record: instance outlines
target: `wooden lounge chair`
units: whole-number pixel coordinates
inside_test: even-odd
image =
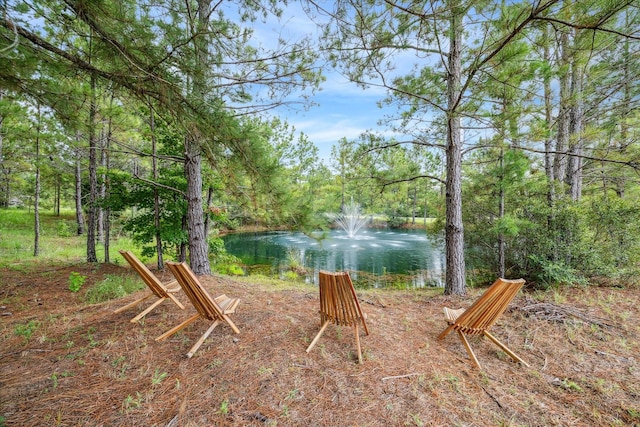
[[[367,336],[369,334],[364,315],[359,304],[350,276],[347,272],[335,272],[319,271],[319,278],[320,308],[321,326],[320,330],[306,350],[307,354],[313,348],[327,327],[329,323],[333,323],[337,325],[354,326],[359,363],[362,363],[362,357],[358,326],[361,321]]]
[[[198,312],[183,322],[155,339],[157,341],[161,341],[176,333],[200,318],[213,322],[207,330],[193,346],[187,354],[187,357],[191,358],[202,344],[220,322],[226,322],[236,334],[241,333],[228,315],[234,313],[239,303],[240,299],[230,298],[224,294],[214,299],[211,297],[187,264],[183,263],[167,262],[167,264],[185,293]]]
[[[498,278],[475,303],[468,308],[455,310],[445,307],[444,311],[445,319],[450,325],[438,336],[439,340],[444,338],[447,334],[453,330],[457,332],[470,357],[478,368],[482,369],[465,335],[482,335],[487,337],[513,359],[527,366],[530,366],[519,357],[505,345],[488,332],[497,320],[504,312],[517,293],[522,287],[525,282],[523,279],[510,280]]]
[[[172,300],[181,310],[185,308],[176,297],[171,294],[180,290],[178,283],[175,279],[165,285],[130,251],[120,250],[119,252],[139,275],[148,287],[151,292],[135,301],[115,310],[114,313],[118,313],[128,309],[137,305],[141,302],[156,295],[158,300],[132,319],[131,322],[135,323],[164,301],[168,299]]]

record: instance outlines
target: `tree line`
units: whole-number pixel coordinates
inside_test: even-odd
[[[354,197],[366,212],[386,214],[392,223],[431,217],[430,230],[444,239],[446,255],[445,293],[464,294],[469,268],[501,276],[524,276],[540,283],[571,282],[592,275],[618,276],[635,268],[639,255],[637,202],[640,9],[637,1],[572,0],[494,2],[453,0],[412,2],[341,0],[328,4],[312,1],[294,2],[319,29],[319,37],[304,34],[295,40],[260,40],[255,31],[258,22],[283,15],[283,2],[137,1],[37,1],[5,1],[0,37],[0,159],[0,204],[29,199],[37,216],[40,202],[55,209],[75,202],[78,232],[87,235],[87,262],[97,262],[95,244],[109,245],[111,220],[128,209],[137,212],[124,227],[162,261],[162,253],[169,249],[199,274],[210,273],[210,252],[217,250],[210,229],[250,224],[306,229],[327,226],[325,213],[339,210],[347,197]],[[313,92],[321,86],[330,67],[364,88],[384,88],[382,125],[403,139],[367,132],[355,140],[337,140],[328,163],[318,159],[316,146],[272,112],[288,104],[313,102]]]

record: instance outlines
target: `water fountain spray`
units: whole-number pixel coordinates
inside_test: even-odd
[[[342,213],[335,215],[334,220],[343,230],[347,233],[348,237],[354,237],[360,229],[368,223],[371,218],[360,215],[360,205],[352,200],[343,206]]]

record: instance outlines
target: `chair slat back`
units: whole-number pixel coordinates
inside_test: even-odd
[[[185,262],[179,263],[168,261],[167,265],[173,274],[187,296],[200,315],[210,320],[223,319],[223,313],[221,309],[215,301],[211,297],[206,290],[201,284],[193,272]]]
[[[466,334],[472,335],[477,334],[481,334],[491,328],[496,321],[504,312],[517,293],[526,281],[523,279],[510,280],[498,278],[491,286],[477,301],[455,320],[454,325],[454,329],[459,330]]]
[[[362,320],[366,330],[366,325],[362,311],[357,298],[353,284],[347,272],[335,272],[319,271],[320,308],[321,322],[323,323],[328,320],[337,325],[350,326],[356,325]]]
[[[152,272],[130,251],[120,250],[120,253],[130,265],[135,270],[145,283],[156,296],[160,298],[169,298],[168,293],[162,284]]]

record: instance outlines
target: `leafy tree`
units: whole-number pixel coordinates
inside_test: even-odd
[[[504,32],[498,33],[477,49],[468,49],[463,71],[463,41],[465,19],[472,13],[490,15],[499,12],[475,3],[473,8],[457,0],[442,2],[417,2],[407,7],[389,2],[383,5],[346,1],[337,2],[332,10],[325,10],[316,5],[316,10],[329,16],[332,20],[325,33],[332,57],[346,72],[351,80],[366,85],[382,86],[389,91],[388,103],[397,105],[400,112],[398,128],[415,137],[407,142],[442,147],[446,154],[446,219],[445,224],[447,265],[445,293],[465,293],[465,274],[461,193],[462,149],[462,116],[473,109],[474,103],[465,100],[465,93],[482,67],[506,45],[509,38],[521,30],[521,25],[509,26]],[[434,123],[430,110],[441,114],[435,121],[443,132],[444,143],[429,142],[429,123]],[[396,70],[395,59],[400,56],[411,59],[410,72]],[[384,143],[382,149],[389,147]]]
[[[278,203],[282,208],[281,223],[295,229],[308,230],[326,227],[326,217],[322,214],[327,211],[326,205],[320,202],[325,198],[322,190],[331,180],[331,173],[327,171],[326,167],[318,158],[318,149],[308,138],[304,133],[295,138],[295,129],[279,119],[275,119],[268,123],[268,128],[272,130],[269,140],[275,151],[275,155],[280,166],[279,172],[284,178],[283,185],[287,186],[284,193],[286,200]]]
[[[188,222],[192,268],[198,273],[208,273],[207,245],[204,230],[200,157],[205,146],[218,145],[240,151],[243,147],[239,140],[233,137],[234,117],[279,106],[291,92],[319,82],[320,74],[313,66],[314,50],[306,49],[308,42],[291,43],[281,40],[271,50],[251,43],[252,30],[233,21],[248,23],[260,17],[280,13],[275,4],[250,2],[218,3],[213,6],[207,1],[171,2],[159,5],[154,2],[94,2],[68,1],[61,3],[43,0],[37,3],[19,2],[2,26],[2,37],[17,41],[15,46],[24,60],[19,69],[25,71],[32,62],[57,64],[61,67],[86,73],[90,82],[107,81],[147,103],[150,99],[160,114],[176,121],[183,130],[185,139],[185,172],[187,176]],[[13,72],[2,75],[2,80],[21,86],[30,79],[39,87],[41,83],[34,74]],[[32,25],[41,17],[47,17],[47,33]],[[92,238],[88,237],[88,258],[93,259],[91,244]],[[89,117],[95,118],[95,111],[90,108]],[[96,144],[90,142],[90,157]],[[95,135],[90,125],[89,140]],[[86,34],[92,34],[91,43]],[[50,106],[56,101],[50,98]]]
[[[522,260],[526,260],[529,255],[523,238],[532,226],[525,214],[521,201],[541,187],[539,180],[534,176],[527,176],[530,171],[530,160],[520,151],[512,149],[504,151],[500,146],[477,151],[473,156],[470,165],[465,168],[468,179],[464,187],[463,196],[466,203],[465,216],[465,223],[467,227],[466,239],[470,264],[477,270],[485,270],[488,274],[482,276],[483,280],[497,274],[510,277],[528,273],[523,267]]]
[[[184,260],[188,243],[194,271],[208,272],[209,227],[245,223],[301,229],[326,226],[321,213],[335,212],[352,196],[368,212],[385,212],[394,219],[436,214],[447,238],[447,293],[464,293],[464,241],[473,264],[480,263],[501,275],[517,271],[548,281],[562,269],[604,272],[597,255],[621,268],[636,258],[633,223],[619,224],[614,216],[626,214],[637,198],[638,128],[638,14],[632,2],[575,2],[561,1],[493,3],[455,0],[413,3],[338,1],[328,9],[308,1],[308,12],[323,22],[324,52],[353,82],[385,88],[388,96],[379,102],[396,110],[381,120],[396,137],[366,134],[354,141],[340,140],[331,157],[336,175],[316,159],[318,151],[305,136],[297,140],[287,124],[262,114],[276,106],[307,101],[308,89],[322,81],[311,40],[265,40],[254,36],[254,22],[281,15],[281,5],[273,2],[139,1],[99,1],[9,1],[0,28],[0,58],[13,66],[0,68],[0,202],[6,205],[16,195],[31,202],[40,181],[39,204],[59,209],[65,185],[75,175],[79,233],[84,231],[83,208],[88,209],[87,259],[95,260],[95,243],[103,242],[108,256],[110,209],[119,213],[132,206],[137,214],[127,226],[149,253],[170,250]],[[34,105],[40,105],[48,120],[40,130],[38,173],[32,167]]]
[[[445,186],[446,201],[445,232],[447,272],[444,292],[460,294],[465,292],[465,264],[463,256],[462,187],[462,168],[463,144],[476,142],[481,135],[473,135],[473,130],[482,129],[484,122],[478,113],[485,101],[474,96],[476,89],[486,84],[487,76],[506,72],[501,61],[518,61],[510,53],[518,51],[523,42],[518,40],[540,22],[552,22],[567,35],[571,28],[616,33],[619,12],[628,6],[628,2],[618,3],[576,4],[553,0],[535,3],[523,2],[510,3],[464,2],[457,0],[437,2],[414,2],[408,5],[391,2],[363,2],[346,0],[337,2],[329,9],[313,1],[308,13],[318,20],[328,16],[323,32],[330,58],[351,80],[365,87],[374,86],[385,88],[388,92],[387,103],[398,108],[396,119],[386,121],[392,128],[409,136],[406,143],[444,149],[446,165]],[[567,133],[560,133],[555,175],[564,179],[566,172],[564,161],[568,146]],[[563,95],[563,114],[568,114],[570,97]],[[378,148],[385,151],[391,145],[383,142]],[[523,98],[515,94],[503,99]],[[510,122],[512,127],[517,120],[516,116]],[[462,133],[465,128],[465,141]]]

